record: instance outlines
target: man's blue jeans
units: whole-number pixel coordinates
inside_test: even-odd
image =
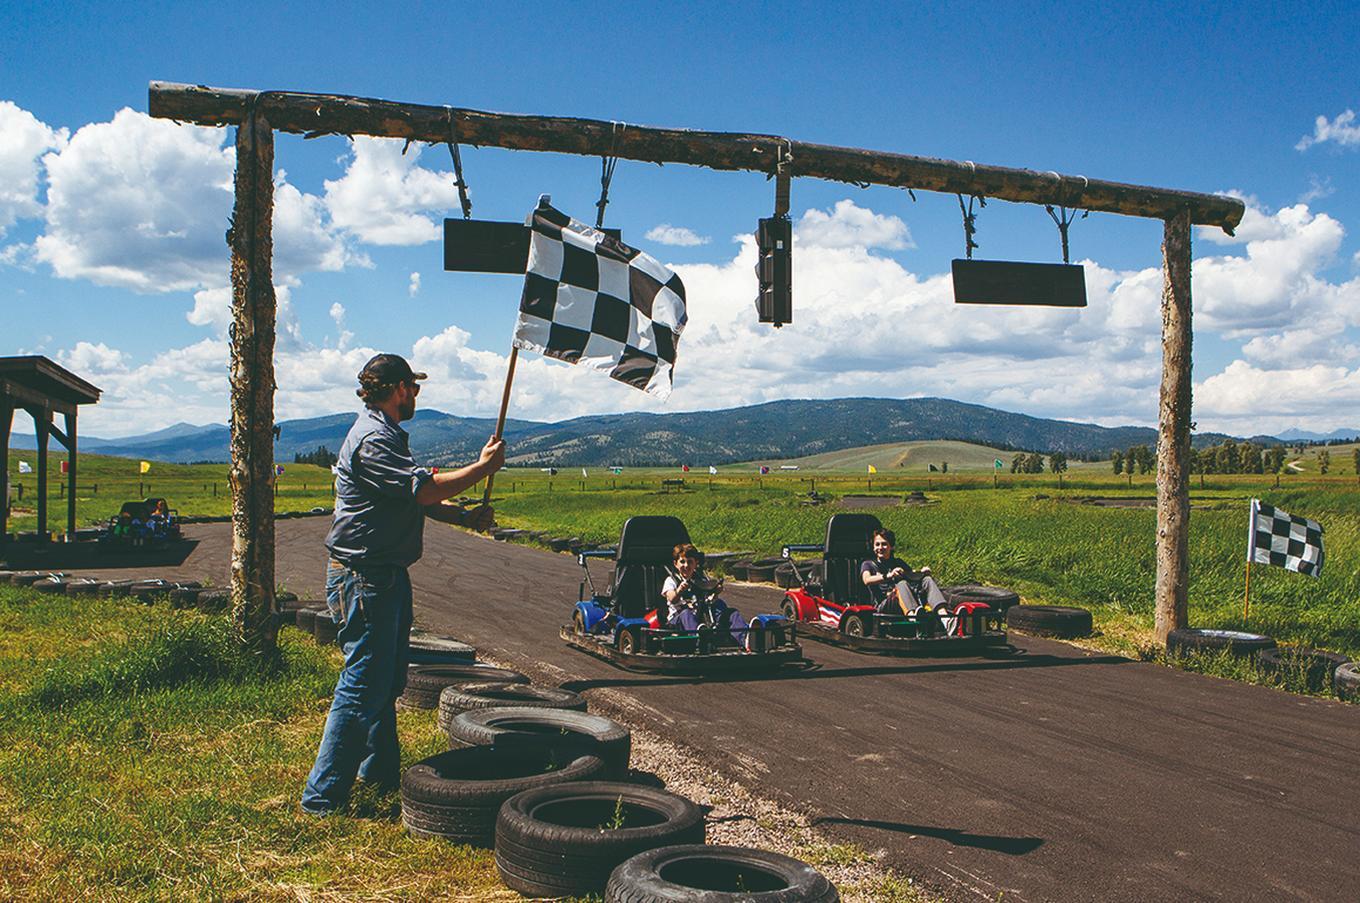
[[[395,701],[404,689],[409,658],[409,636],[412,623],[412,592],[406,568],[390,565],[347,567],[333,560],[327,566],[327,603],[331,613],[342,622],[337,638],[346,656],[314,766],[307,780],[301,803],[303,810],[322,815],[345,807],[355,778],[392,788],[400,783],[400,755],[395,718]]]

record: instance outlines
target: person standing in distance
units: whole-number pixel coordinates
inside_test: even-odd
[[[485,444],[477,461],[459,469],[434,473],[415,464],[409,449],[409,436],[398,424],[413,417],[424,373],[413,372],[406,360],[392,353],[373,356],[358,375],[358,394],[365,404],[338,453],[334,522],[325,542],[329,553],[326,584],[328,607],[340,623],[338,639],[345,657],[315,764],[303,789],[302,811],[323,816],[344,809],[356,778],[385,790],[400,785],[400,757],[394,703],[404,689],[409,658],[409,635],[412,624],[412,593],[407,568],[421,557],[425,516],[484,530],[494,521],[491,507],[484,505],[468,511],[443,503],[500,469],[504,463],[504,442],[494,437]]]

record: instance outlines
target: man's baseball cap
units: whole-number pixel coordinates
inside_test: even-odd
[[[407,361],[399,355],[383,353],[376,355],[368,361],[358,375],[359,381],[379,385],[396,385],[401,383],[427,379],[427,373],[413,371]]]

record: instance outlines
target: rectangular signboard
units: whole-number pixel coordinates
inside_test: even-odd
[[[954,259],[952,263],[953,284],[956,303],[1070,307],[1086,307],[1087,303],[1084,269],[1078,265]]]

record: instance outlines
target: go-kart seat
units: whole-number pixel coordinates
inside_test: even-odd
[[[662,603],[661,589],[672,561],[674,545],[691,542],[683,522],[673,516],[635,516],[628,519],[623,526],[616,556],[616,570],[611,599],[620,618],[641,618]]]
[[[864,561],[872,557],[872,537],[874,531],[881,528],[881,522],[873,515],[856,513],[834,514],[828,521],[824,551],[825,570],[824,587],[825,597],[841,604],[868,604],[872,601],[869,591],[860,578],[860,569]]]

